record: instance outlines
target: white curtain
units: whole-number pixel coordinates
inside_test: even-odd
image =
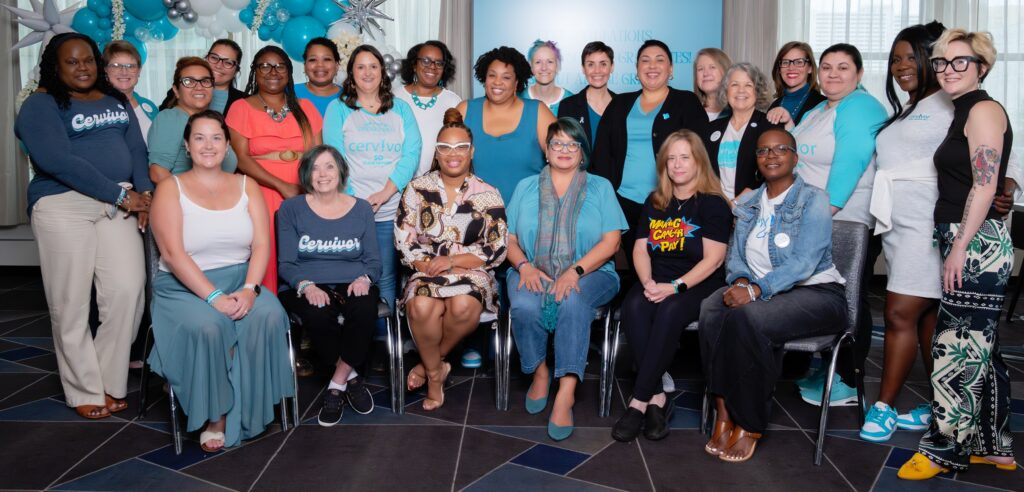
[[[26,202],[29,175],[27,160],[14,141],[15,99],[21,87],[21,78],[18,70],[6,70],[0,77],[0,108],[4,108],[0,114],[0,131],[3,137],[0,141],[4,142],[0,151],[0,226],[9,226],[27,223]],[[18,30],[13,28],[13,23],[4,20],[0,28],[0,66],[11,67],[17,64],[19,54],[9,49],[18,41]]]
[[[473,20],[472,0],[443,0],[440,10],[440,26],[439,39],[448,46],[456,61],[456,73],[450,90],[466,99],[470,98],[472,94],[473,75],[472,42],[472,26]]]
[[[746,61],[753,64],[769,75],[776,54],[775,41],[777,37],[777,23],[764,22],[764,19],[772,19],[778,16],[779,0],[760,0],[756,2],[750,2],[746,0],[723,0],[723,31],[722,49],[736,62]]]

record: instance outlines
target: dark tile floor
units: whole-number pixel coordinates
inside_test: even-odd
[[[787,374],[777,389],[771,429],[751,462],[729,465],[705,454],[698,424],[701,383],[692,334],[685,335],[673,371],[679,391],[673,395],[676,410],[669,439],[621,444],[611,440],[609,428],[623,411],[623,395],[631,386],[629,351],[622,349],[612,417],[597,417],[598,378],[589,374],[578,392],[575,435],[559,444],[546,438],[546,414],[529,416],[521,406],[529,382],[515,374],[509,412],[495,410],[493,377],[486,371],[458,370],[441,411],[426,414],[420,408],[421,395],[408,394],[406,414],[399,416],[390,412],[383,374],[371,375],[379,407],[368,416],[347,412],[342,425],[323,429],[314,422],[323,383],[316,377],[300,379],[301,426],[283,432],[275,425],[260,437],[227,451],[206,455],[193,440],[186,441],[182,455],[175,456],[169,432],[167,401],[155,383],[153,393],[160,395],[143,418],[136,418],[138,377],[132,376],[131,410],[103,421],[83,421],[64,405],[55,363],[49,321],[37,269],[0,269],[0,489],[111,490],[395,490],[714,490],[747,489],[776,490],[1024,490],[1024,469],[1008,472],[981,467],[918,484],[897,480],[896,470],[914,451],[920,433],[900,431],[885,445],[859,441],[854,407],[832,409],[824,461],[817,467],[811,463],[818,411],[801,401],[791,380],[799,374]],[[929,386],[918,364],[897,403],[902,409],[923,401]],[[882,344],[876,338],[867,370],[868,398],[877,396]],[[1012,420],[1018,457],[1024,457],[1024,399],[1014,399]],[[1001,324],[1003,347],[1020,347],[1024,340],[1024,321]],[[1024,397],[1024,361],[1010,362],[1014,396]],[[875,294],[871,301],[877,325],[881,299]],[[596,353],[592,355],[589,373],[597,373]]]

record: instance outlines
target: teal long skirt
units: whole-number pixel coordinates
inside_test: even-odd
[[[274,418],[274,405],[295,394],[286,338],[289,322],[286,313],[276,297],[264,290],[257,298],[248,315],[235,322],[209,305],[183,285],[173,274],[161,271],[157,274],[154,284],[151,310],[155,343],[149,359],[152,370],[166,379],[172,387],[187,418],[187,430],[191,432],[204,427],[207,422],[227,414],[225,447],[237,445],[241,440],[258,436]],[[240,289],[244,284],[248,263],[204,271],[207,278],[219,289],[227,293]]]

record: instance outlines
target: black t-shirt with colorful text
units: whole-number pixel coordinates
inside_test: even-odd
[[[647,251],[651,259],[652,277],[657,282],[670,282],[684,275],[704,258],[703,243],[704,238],[725,244],[729,242],[733,220],[730,208],[725,199],[716,195],[697,194],[690,198],[681,201],[673,197],[664,211],[654,208],[650,195],[645,202],[642,213],[637,225],[637,239],[647,237]],[[710,278],[724,278],[724,266],[716,271]]]

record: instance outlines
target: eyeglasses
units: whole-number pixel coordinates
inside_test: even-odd
[[[768,156],[769,152],[777,156],[785,156],[789,152],[796,153],[796,148],[785,144],[782,144],[771,147],[761,147],[756,149],[755,153],[757,157],[763,157]]]
[[[440,142],[436,144],[436,150],[439,155],[449,155],[456,154],[461,155],[468,154],[472,147],[471,142],[462,142],[455,144],[442,143]]]
[[[937,73],[944,73],[949,66],[951,66],[955,72],[965,72],[971,62],[980,63],[983,61],[979,58],[974,56],[958,56],[950,60],[940,57],[931,58],[930,60],[933,70]]]
[[[125,72],[130,73],[135,73],[139,71],[140,65],[131,63],[109,63],[105,66],[112,70]]]
[[[206,88],[211,88],[214,84],[214,80],[208,77],[200,78],[199,79],[190,77],[182,77],[179,81],[180,85],[187,88],[193,88],[199,85]]]
[[[796,59],[784,59],[780,60],[779,65],[780,68],[787,68],[792,65],[797,68],[803,68],[809,64],[810,60],[807,58],[800,58]]]
[[[286,73],[287,67],[285,64],[273,64],[265,62],[257,65],[256,67],[261,74],[266,75],[270,74],[271,72],[278,73]]]
[[[446,66],[446,62],[443,60],[435,60],[425,57],[417,58],[417,61],[422,68],[427,68],[434,67],[432,68],[442,69]]]
[[[581,143],[576,141],[566,142],[562,142],[553,140],[548,143],[548,148],[553,152],[566,152],[575,153],[579,151],[581,147]]]
[[[219,56],[213,52],[207,54],[206,58],[208,62],[212,65],[221,65],[229,69],[233,69],[238,67],[238,61],[232,59]]]

